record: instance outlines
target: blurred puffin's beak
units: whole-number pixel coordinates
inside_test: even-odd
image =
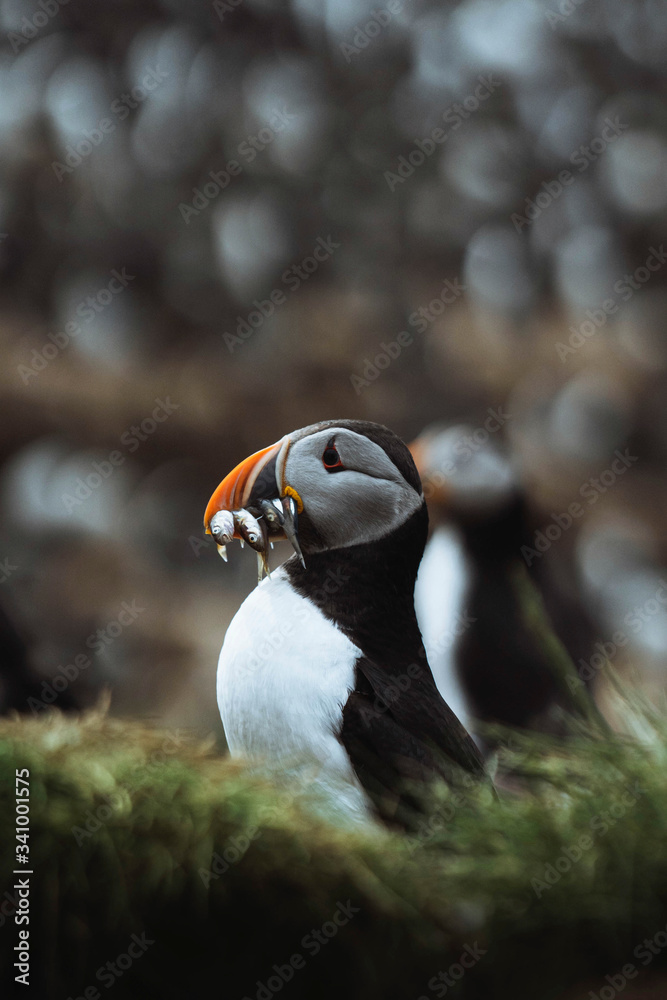
[[[447,478],[443,473],[430,467],[428,458],[429,452],[429,437],[420,436],[408,445],[418,471],[422,484],[425,500],[429,503],[444,504],[449,501],[451,493]]]
[[[420,476],[422,476],[425,462],[425,455],[426,447],[422,438],[417,438],[411,442],[408,446],[418,470]]]
[[[211,496],[205,512],[204,523],[206,533],[210,534],[210,523],[215,514],[222,510],[235,511],[244,509],[254,496],[269,499],[280,495],[280,489],[276,475],[276,461],[286,439],[280,441],[251,455],[238,464],[222,481]]]

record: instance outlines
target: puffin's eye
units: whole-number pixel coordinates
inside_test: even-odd
[[[342,469],[343,467],[339,454],[333,443],[329,443],[323,452],[322,459],[324,466],[327,470],[333,470],[338,468]]]

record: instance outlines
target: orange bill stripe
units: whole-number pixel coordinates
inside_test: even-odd
[[[220,510],[238,510],[245,506],[254,484],[263,468],[280,449],[282,440],[251,455],[238,464],[222,481],[211,496],[205,512],[204,525],[206,532],[210,533],[209,525],[212,518]]]

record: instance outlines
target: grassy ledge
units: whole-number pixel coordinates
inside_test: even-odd
[[[667,721],[647,710],[630,706],[636,737],[603,737],[582,732],[564,745],[516,735],[500,760],[500,797],[480,787],[455,798],[444,786],[433,789],[431,810],[415,836],[375,829],[345,830],[328,821],[311,802],[225,758],[210,744],[184,731],[162,731],[143,723],[115,720],[98,711],[77,719],[54,713],[39,719],[4,720],[0,725],[2,900],[0,934],[4,981],[11,980],[17,934],[12,913],[14,854],[14,774],[19,767],[30,769],[32,986],[28,995],[50,998],[107,995],[148,998],[343,998],[544,998],[601,996],[607,1000],[623,966],[633,965],[623,997],[663,996],[667,909]]]

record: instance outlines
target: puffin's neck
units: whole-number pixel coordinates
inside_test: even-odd
[[[369,543],[317,553],[305,553],[306,569],[293,557],[284,565],[292,585],[299,593],[311,600],[371,659],[390,670],[401,669],[425,656],[414,608],[414,586],[427,535],[428,517],[425,503],[409,520],[384,538]]]

